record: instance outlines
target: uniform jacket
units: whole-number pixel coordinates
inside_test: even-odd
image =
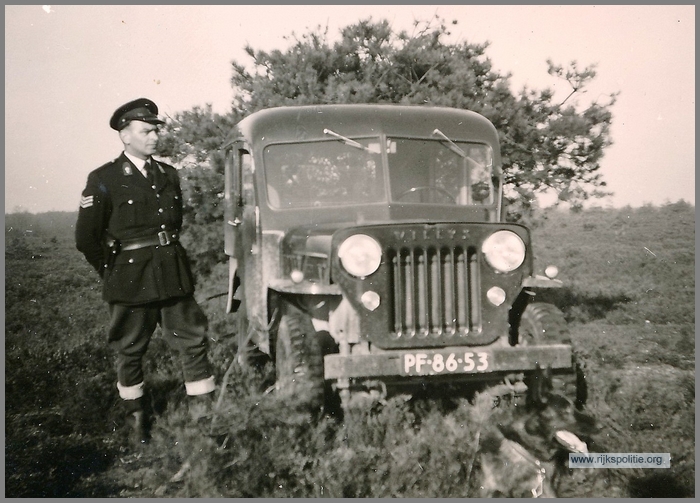
[[[179,232],[182,224],[182,197],[178,173],[172,166],[155,160],[155,190],[129,159],[122,153],[119,157],[90,173],[82,196],[76,228],[76,247],[103,278],[103,297],[107,302],[133,305],[188,295],[194,292],[194,283],[185,250],[179,242],[164,246],[153,246],[114,253],[121,241],[156,236],[160,231]],[[106,243],[110,238],[118,243],[116,248],[109,248]]]

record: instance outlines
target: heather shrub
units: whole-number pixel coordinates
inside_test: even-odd
[[[475,473],[474,458],[480,427],[486,421],[508,421],[509,408],[486,412],[475,397],[394,396],[381,403],[340,415],[309,413],[277,397],[271,389],[275,372],[270,364],[244,371],[236,363],[236,315],[224,315],[227,265],[219,262],[198,276],[197,298],[210,318],[210,356],[219,386],[219,402],[210,428],[190,424],[179,364],[157,331],[145,359],[148,407],[153,416],[149,448],[138,456],[125,448],[127,432],[119,407],[113,355],[106,346],[107,313],[98,276],[74,248],[72,227],[76,213],[6,216],[5,351],[6,497],[467,497],[474,494]],[[681,202],[658,207],[586,210],[574,214],[548,209],[532,232],[538,269],[552,262],[560,267],[563,289],[538,293],[538,299],[558,303],[569,319],[572,336],[587,363],[589,378],[589,408],[604,427],[592,448],[612,452],[672,452],[672,467],[661,476],[643,471],[616,471],[616,483],[628,488],[634,497],[694,495],[695,393],[694,208]]]

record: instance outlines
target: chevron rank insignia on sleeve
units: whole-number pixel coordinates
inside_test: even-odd
[[[82,196],[80,202],[80,207],[83,208],[88,208],[92,206],[93,204],[94,196]]]

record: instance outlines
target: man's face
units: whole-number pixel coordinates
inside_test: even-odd
[[[120,135],[121,139],[124,144],[126,152],[140,158],[145,159],[155,153],[158,139],[158,127],[155,125],[140,121],[131,121],[130,124],[120,131]]]

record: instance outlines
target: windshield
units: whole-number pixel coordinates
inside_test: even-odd
[[[475,204],[493,204],[495,191],[493,175],[493,158],[491,149],[488,145],[470,143],[420,139],[392,139],[388,140],[388,151],[389,173],[391,181],[391,200],[395,201],[416,203],[470,205]]]
[[[268,202],[272,208],[297,208],[318,206],[323,207],[387,202],[390,191],[390,201],[415,204],[446,205],[488,205],[494,203],[496,190],[494,183],[492,150],[488,145],[453,141],[446,138],[424,139],[389,138],[386,142],[389,190],[387,191],[379,138],[349,139],[328,129],[326,134],[335,138],[330,140],[288,144],[268,145],[263,152]]]
[[[264,151],[265,174],[267,185],[268,200],[272,208],[293,208],[313,206],[335,206],[376,202],[386,202],[386,193],[381,165],[381,152],[378,138],[372,139],[356,139],[351,143],[336,140],[291,144],[278,144],[268,146]]]

